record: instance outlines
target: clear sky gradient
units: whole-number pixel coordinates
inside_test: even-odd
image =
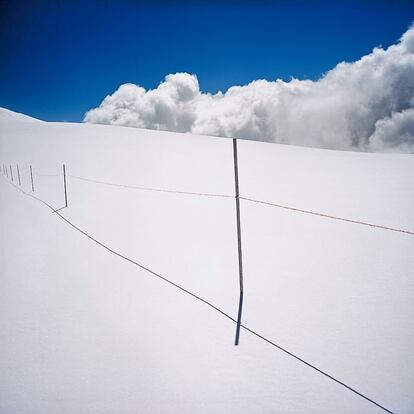
[[[398,40],[414,19],[414,1],[370,1],[366,2],[340,1],[258,1],[254,2],[218,1],[157,1],[153,2],[127,1],[18,1],[0,1],[0,106],[49,121],[81,121],[85,112],[98,105],[106,95],[112,93],[120,84],[130,82],[149,88],[155,88],[166,74],[184,71],[198,75],[201,90],[212,93],[262,78],[287,80],[291,77],[316,79],[341,61],[353,61],[380,45],[386,47]]]

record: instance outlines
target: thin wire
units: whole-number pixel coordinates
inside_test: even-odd
[[[63,175],[59,173],[60,174],[48,174],[34,173],[34,175],[44,177],[55,177]]]
[[[235,197],[232,195],[219,194],[209,193],[204,193],[184,191],[172,190],[162,189],[158,188],[127,185],[114,183],[101,181],[97,180],[89,179],[74,175],[68,174],[68,176],[79,180],[101,184],[119,187],[133,189],[148,191],[154,191],[156,192],[171,193],[202,196],[212,197],[233,198]]]
[[[382,225],[365,222],[317,212],[279,204],[241,196],[239,198],[246,201],[264,205],[271,206],[288,210],[317,216],[330,219],[338,220],[350,223],[362,225],[380,229],[414,235],[414,232],[409,230],[394,228]],[[171,190],[158,188],[137,186],[120,184],[95,180],[69,174],[67,176],[83,181],[107,185],[125,188],[135,189],[139,190],[181,194],[213,197],[232,198],[236,197],[233,195],[228,195],[212,193],[203,193]]]
[[[235,323],[238,323],[235,319],[219,308],[208,301],[172,281],[158,273],[141,264],[134,260],[127,257],[116,251],[99,241],[89,234],[74,224],[57,211],[49,204],[43,200],[25,191],[3,177],[7,182],[24,194],[31,197],[44,204],[69,225],[92,241],[111,253],[132,264],[170,284],[185,293],[207,305],[228,319]],[[298,356],[253,330],[245,325],[241,325],[242,328],[288,355],[299,361],[352,392],[357,395],[388,413],[395,414],[391,411],[370,398],[353,388]]]
[[[251,202],[280,208],[302,213],[309,214],[321,217],[326,218],[348,222],[361,225],[368,226],[385,230],[403,233],[407,234],[414,235],[414,232],[402,229],[393,228],[381,225],[360,221],[345,218],[307,210],[292,207],[264,201],[245,197],[240,196],[240,199]]]

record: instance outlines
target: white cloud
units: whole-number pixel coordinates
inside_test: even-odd
[[[317,81],[293,79],[289,82],[258,80],[244,86],[233,86],[224,93],[211,94],[200,92],[197,76],[186,73],[169,74],[156,89],[148,90],[133,84],[122,84],[118,90],[104,99],[100,106],[87,112],[83,121],[87,122],[120,125],[248,139],[327,148],[384,151],[414,152],[414,28],[410,28],[402,37],[398,44],[392,45],[388,49],[376,48],[371,53],[352,63],[341,63]]]

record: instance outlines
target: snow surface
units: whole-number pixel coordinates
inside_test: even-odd
[[[16,121],[31,122],[44,122],[42,121],[37,119],[26,115],[9,110],[5,108],[0,107],[0,122],[4,122],[16,120]]]
[[[43,204],[21,193],[4,179],[0,179],[0,413],[378,413],[382,410],[242,329],[240,346],[234,347],[234,323],[192,297],[114,255],[76,231]],[[312,363],[398,414],[414,412],[414,332],[411,326],[414,314],[414,236],[305,214],[241,200],[245,298],[242,323]],[[29,164],[33,166],[35,194],[57,208],[65,204],[61,177],[63,161],[69,174],[108,182],[173,190],[234,195],[232,140],[104,125],[30,122],[0,112],[0,165],[12,165],[15,185],[18,162],[24,191],[30,192]],[[238,303],[238,280],[235,199],[145,191],[88,182],[68,176],[68,208],[61,210],[62,215],[109,247],[174,281],[235,317]],[[241,195],[248,197],[371,223],[414,231],[414,155],[341,152],[238,140]]]

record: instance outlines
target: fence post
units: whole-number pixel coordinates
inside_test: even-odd
[[[21,185],[21,180],[19,166],[20,165],[16,164],[17,165],[17,169],[18,181],[20,187]]]
[[[66,178],[66,171],[65,164],[63,164],[63,175],[64,187],[65,203],[65,207],[68,207],[67,196]]]
[[[32,192],[36,191],[34,190],[34,186],[33,175],[32,167],[30,164],[30,170],[31,182]]]
[[[236,216],[237,224],[238,253],[239,280],[239,305],[238,310],[236,332],[235,339],[235,343],[236,347],[239,343],[239,340],[241,324],[242,311],[243,301],[243,277],[242,254],[241,229],[240,210],[239,183],[238,168],[237,145],[237,139],[233,137],[233,151],[234,163],[235,185]]]

